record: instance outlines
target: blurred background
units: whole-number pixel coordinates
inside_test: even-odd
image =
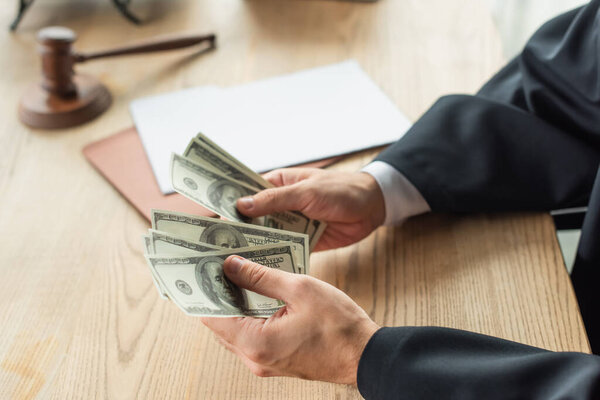
[[[543,22],[560,13],[586,3],[581,0],[481,0],[488,5],[503,41],[504,52],[507,57],[512,57],[518,52],[528,38]],[[41,26],[31,26],[28,20],[40,21],[39,16],[46,14],[44,25],[59,24],[66,24],[82,13],[89,13],[92,7],[95,14],[119,12],[114,8],[115,0],[24,0],[25,4],[34,2],[24,15],[36,14],[35,18],[25,16],[19,26],[21,31],[36,30]],[[158,19],[168,13],[169,9],[177,7],[178,0],[116,0],[116,2],[127,4],[133,15],[140,17],[147,23],[151,23],[152,19]],[[7,27],[16,15],[20,0],[5,0],[3,24]],[[382,1],[406,1],[404,0],[378,0]],[[301,1],[320,1],[318,0],[297,0]],[[54,8],[56,13],[50,12]]]
[[[484,0],[489,6],[502,39],[504,53],[509,59],[517,54],[520,50],[529,36],[544,22],[556,15],[586,3],[586,1],[578,0]]]

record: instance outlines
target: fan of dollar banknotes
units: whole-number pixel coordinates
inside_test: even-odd
[[[280,300],[271,298],[237,287],[224,276],[222,265],[227,257],[235,254],[269,267],[292,273],[307,274],[309,270],[309,251],[314,247],[327,225],[323,222],[309,219],[298,211],[281,212],[253,219],[244,216],[237,211],[236,202],[238,198],[251,195],[274,186],[243,164],[202,134],[198,134],[188,145],[183,155],[172,154],[171,163],[171,181],[175,190],[225,219],[205,217],[160,210],[152,210],[152,228],[143,238],[145,255],[155,284],[161,296],[172,301],[188,315],[203,316],[244,316],[269,317],[285,304]]]

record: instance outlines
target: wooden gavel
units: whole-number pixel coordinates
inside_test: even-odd
[[[93,119],[107,109],[111,102],[111,97],[108,89],[92,76],[74,73],[73,64],[100,58],[171,50],[183,48],[207,42],[207,50],[216,46],[216,38],[214,34],[163,39],[156,39],[149,42],[137,44],[115,49],[89,53],[80,53],[73,51],[72,46],[77,37],[72,30],[62,27],[47,27],[38,32],[39,49],[42,61],[42,82],[29,87],[22,98],[19,108],[19,116],[22,122],[32,127],[45,129],[64,128],[81,124]]]

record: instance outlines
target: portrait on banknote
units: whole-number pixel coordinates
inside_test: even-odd
[[[213,206],[218,210],[222,211],[221,215],[229,216],[234,220],[241,217],[237,210],[236,203],[238,198],[251,195],[250,191],[230,181],[218,179],[209,186],[207,190],[208,197]]]
[[[235,310],[244,309],[244,299],[240,289],[229,281],[224,274],[222,266],[223,260],[217,257],[206,257],[199,262],[195,268],[195,275],[197,283],[202,289],[205,295],[218,307],[222,309],[226,309]]]
[[[242,233],[233,227],[225,224],[215,224],[204,230],[201,235],[199,241],[205,243],[211,244],[225,248],[234,248],[247,247],[248,243]]]

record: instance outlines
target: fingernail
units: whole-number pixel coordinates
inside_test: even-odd
[[[252,209],[254,205],[254,200],[252,197],[248,196],[249,197],[243,197],[238,200],[240,206],[245,209],[248,210]]]
[[[239,271],[245,260],[245,259],[239,256],[233,256],[229,261],[227,264],[227,271],[232,274],[237,274]]]

